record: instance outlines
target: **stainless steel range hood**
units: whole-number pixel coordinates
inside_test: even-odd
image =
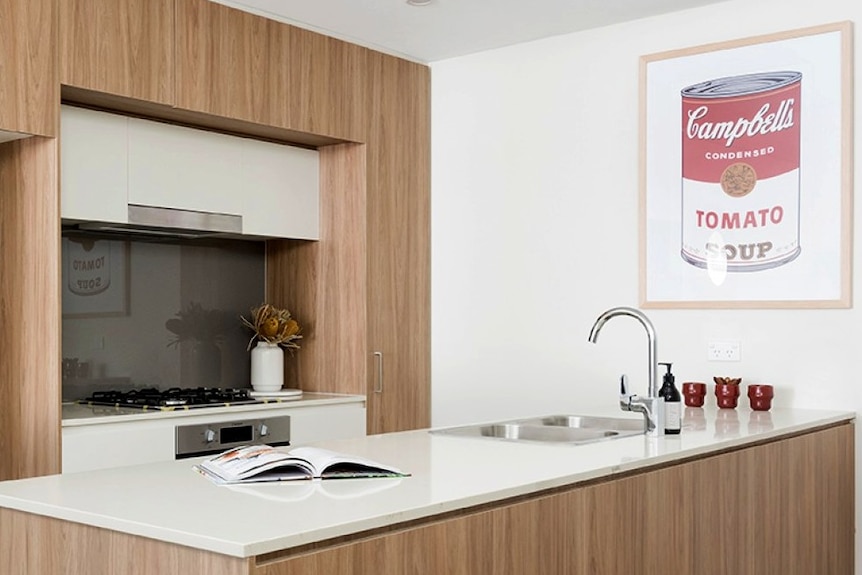
[[[156,207],[130,204],[128,208],[128,222],[88,222],[78,223],[75,227],[79,231],[90,232],[131,234],[151,236],[174,237],[189,239],[226,235],[232,236],[242,234],[242,216],[238,215]]]

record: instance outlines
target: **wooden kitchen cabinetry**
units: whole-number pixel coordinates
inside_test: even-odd
[[[55,136],[58,128],[59,89],[57,63],[55,51],[57,36],[57,0],[4,0],[0,5],[0,95],[0,142],[16,137],[20,134],[32,135]]]
[[[367,151],[367,203],[366,210],[368,338],[372,360],[369,370],[369,432],[383,432],[430,426],[430,73],[426,67],[378,53],[370,53],[367,74],[369,110],[366,120],[369,145]]]
[[[59,204],[57,196],[58,147],[56,138],[36,137],[0,144],[0,258],[3,268],[0,278],[0,398],[0,481],[56,473],[60,471],[60,296],[60,245]]]
[[[343,144],[321,148],[321,241],[317,243],[271,242],[268,246],[268,292],[293,309],[303,325],[310,326],[301,351],[288,364],[288,386],[367,395],[369,434],[430,427],[430,75],[427,67],[370,51],[364,69],[367,95],[366,144]]]
[[[59,4],[60,20],[60,80],[62,84],[108,94],[164,104],[172,104],[174,100],[174,0],[60,0]]]
[[[427,427],[430,421],[430,330],[429,229],[430,183],[429,68],[205,0],[8,0],[0,5],[0,21],[7,32],[0,41],[0,65],[5,79],[0,89],[0,130],[56,137],[60,112],[60,87],[64,101],[218,131],[319,148],[321,159],[320,241],[274,240],[267,242],[267,299],[290,307],[304,324],[304,348],[289,365],[289,384],[310,391],[368,394],[368,432]],[[19,309],[21,318],[39,318],[38,329],[21,331],[21,321],[4,321],[3,338],[23,344],[0,359],[6,388],[0,416],[4,433],[0,445],[0,478],[20,478],[60,472],[60,420],[43,407],[60,402],[59,173],[56,143],[27,145],[9,142],[0,163],[8,179],[38,173],[38,180],[23,180],[5,202],[24,202],[0,212],[0,227],[39,241],[5,244],[3,253],[29,263],[22,274],[5,273],[0,296],[7,309]],[[375,394],[377,358],[383,358],[384,391]]]
[[[362,95],[364,58],[368,51],[361,47],[205,0],[177,0],[177,54],[176,63],[177,107],[184,109],[308,133],[334,137],[361,142],[366,112]]]

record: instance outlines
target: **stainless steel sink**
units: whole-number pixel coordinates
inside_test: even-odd
[[[520,420],[521,423],[529,425],[556,426],[571,428],[586,429],[596,429],[611,430],[619,432],[635,432],[634,434],[640,433],[645,431],[644,419],[641,417],[635,419],[629,418],[617,418],[575,415],[553,415],[531,419]]]
[[[530,442],[583,444],[642,434],[646,431],[643,419],[634,419],[599,417],[575,415],[551,415],[540,417],[431,430],[432,434],[466,437],[481,437],[515,441],[526,441]]]

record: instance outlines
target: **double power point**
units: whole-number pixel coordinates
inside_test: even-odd
[[[741,360],[741,346],[740,341],[736,340],[708,341],[707,354],[708,361],[720,361],[733,362]]]

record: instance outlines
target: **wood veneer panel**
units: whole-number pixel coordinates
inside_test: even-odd
[[[247,575],[250,571],[250,560],[231,557],[145,538],[0,508],[0,549],[0,572],[6,575],[194,575]]]
[[[358,130],[362,125],[362,60],[365,49],[319,34],[205,0],[177,0],[177,105],[182,108],[320,135],[362,141]]]
[[[854,426],[842,426],[671,467],[647,474],[641,504],[644,510],[640,567],[642,573],[695,573],[709,575],[733,573],[757,575],[851,574],[854,562]]]
[[[60,79],[63,84],[136,99],[167,104],[174,102],[174,0],[60,0]]]
[[[267,245],[267,298],[292,310],[303,327],[302,349],[285,360],[286,386],[315,391],[366,394],[365,368],[367,343],[365,338],[367,290],[366,285],[366,248],[364,236],[366,225],[366,174],[365,170],[366,146],[358,144],[343,144],[320,148],[321,176],[320,240],[316,242],[298,241],[270,241]]]
[[[4,0],[0,5],[0,84],[0,130],[47,136],[54,136],[58,133],[59,115],[59,90],[56,46],[58,33],[57,26],[57,0]]]
[[[287,67],[286,101],[290,126],[299,130],[335,136],[356,141],[368,141],[365,121],[367,117],[367,88],[365,84],[366,59],[370,51],[362,47],[299,28],[291,27],[289,51],[284,55],[289,63]]]
[[[595,575],[693,573],[700,575],[809,575],[814,574],[851,575],[854,567],[854,425],[841,425],[825,430],[572,489],[482,511],[465,510],[464,515],[350,542],[341,541],[328,548],[258,564],[257,575],[372,575],[441,573],[472,575],[498,575],[591,573]]]
[[[452,575],[521,575],[528,573],[558,574],[595,572],[585,570],[583,547],[575,536],[576,531],[569,527],[571,518],[583,517],[583,495],[579,492],[571,492],[561,496],[513,505],[429,525],[405,531],[283,561],[259,565],[255,573],[259,575],[340,574],[361,575],[421,575],[433,573]]]
[[[3,220],[0,230],[0,260],[3,264],[0,280],[0,402],[3,407],[0,417],[0,480],[29,477],[60,472],[60,399],[60,240],[58,182],[58,148],[57,139],[34,137],[0,145],[0,210]]]
[[[378,433],[430,426],[430,73],[427,67],[377,53],[369,53],[368,78],[369,87],[368,138],[368,280],[369,284],[368,339],[370,352],[383,352],[384,384],[382,393],[369,393],[369,433]],[[373,358],[369,356],[368,369],[369,388],[373,386],[377,376]]]

